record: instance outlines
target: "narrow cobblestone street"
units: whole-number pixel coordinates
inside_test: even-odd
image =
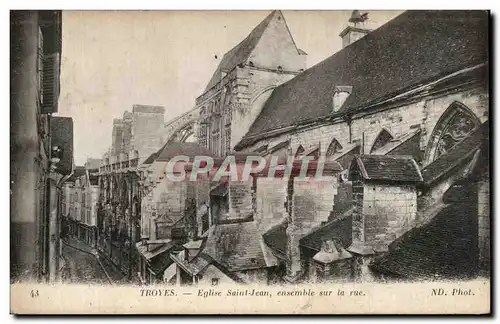
[[[69,283],[90,284],[110,284],[110,281],[95,255],[93,255],[89,248],[89,251],[74,244],[76,242],[64,243],[62,248],[63,252],[63,257],[66,262],[66,265],[64,273],[64,280]]]

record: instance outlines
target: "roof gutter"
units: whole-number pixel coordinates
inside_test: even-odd
[[[424,85],[421,85],[405,92],[380,101],[376,101],[371,104],[352,108],[346,111],[339,111],[338,113],[298,122],[293,125],[282,128],[275,128],[262,133],[250,136],[246,136],[236,145],[235,149],[240,149],[253,144],[259,140],[291,131],[296,130],[301,126],[309,125],[315,122],[326,121],[334,121],[338,118],[342,118],[343,121],[348,122],[353,119],[356,113],[383,105],[393,103],[407,98],[413,95],[426,92],[436,85],[462,75],[467,73],[484,67],[488,65],[488,63],[482,63],[477,65],[463,69],[447,75]]]
[[[377,106],[382,105],[396,101],[399,99],[406,98],[412,95],[423,92],[428,91],[434,86],[438,84],[453,78],[472,71],[485,67],[488,63],[482,63],[477,65],[454,72],[424,85],[418,86],[418,87],[387,99],[374,103],[370,105],[364,106],[361,108],[368,109]],[[359,110],[360,106],[359,108],[354,110]]]

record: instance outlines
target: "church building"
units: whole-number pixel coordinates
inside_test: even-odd
[[[262,235],[267,247],[286,268],[288,281],[335,279],[369,280],[373,278],[470,276],[489,269],[489,167],[488,14],[484,11],[407,11],[375,30],[366,29],[367,15],[354,10],[347,26],[341,33],[343,49],[314,66],[305,70],[306,53],[297,47],[281,11],[274,11],[240,43],[226,53],[203,93],[195,102],[200,111],[198,134],[199,143],[220,157],[236,151],[247,154],[257,153],[262,156],[284,154],[300,157],[308,155],[338,163],[343,171],[333,183],[335,190],[322,190],[323,197],[316,197],[322,207],[328,201],[332,211],[291,239],[290,221],[295,229],[300,226],[289,210],[299,210],[304,200],[292,199],[281,217]],[[266,199],[280,201],[283,191],[268,191]],[[308,200],[301,210],[312,210],[310,217],[316,219],[315,209]],[[239,193],[229,187],[228,199]],[[250,196],[260,189],[253,188]],[[273,208],[264,208],[270,214]]]

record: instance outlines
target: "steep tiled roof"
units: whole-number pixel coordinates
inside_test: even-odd
[[[342,166],[342,168],[346,169],[348,168],[351,161],[352,161],[353,155],[358,155],[360,152],[361,145],[357,142],[356,142],[345,145],[341,151],[336,153],[331,156],[331,160],[336,161]]]
[[[276,11],[274,11],[266,17],[260,24],[256,26],[246,38],[224,55],[208,84],[205,91],[207,91],[219,82],[221,78],[221,72],[228,72],[235,68],[237,65],[245,62],[259,41],[269,23],[272,19]]]
[[[202,252],[190,261],[184,260],[184,251],[183,251],[176,255],[171,255],[171,257],[175,262],[183,267],[183,268],[188,270],[191,275],[197,275],[203,272],[209,265],[213,265],[217,268],[227,276],[237,283],[244,283],[244,281],[235,274],[230,271],[224,266],[216,261],[209,255]]]
[[[265,252],[261,243],[262,237],[259,233],[255,222],[242,222],[244,223],[226,224],[221,224],[217,225],[212,229],[207,239],[206,245],[203,252],[209,255],[218,262],[232,271],[238,271],[252,269],[262,268],[270,266],[266,260]]]
[[[364,179],[369,180],[382,180],[393,181],[416,182],[422,181],[422,177],[418,166],[414,159],[410,156],[397,156],[375,155],[358,155],[351,163],[350,170],[356,165],[358,166]]]
[[[147,259],[150,260],[155,257],[165,252],[170,250],[175,247],[175,243],[171,240],[167,240],[163,243],[157,243],[153,245],[156,247],[152,248],[150,246],[149,251],[147,244],[143,244],[142,240],[141,242],[136,243],[136,247],[139,253]]]
[[[172,157],[180,155],[185,155],[189,157],[193,158],[200,155],[213,157],[214,155],[207,149],[201,146],[196,143],[187,143],[171,142],[166,145],[163,148],[160,152],[156,160],[157,161],[169,161]]]
[[[350,246],[352,242],[352,208],[349,212],[345,213],[343,217],[329,222],[323,226],[316,230],[305,236],[299,241],[300,245],[314,250],[316,251],[320,251],[322,245],[325,240],[337,239],[341,242],[342,246],[346,248]]]
[[[84,166],[77,166],[73,168],[73,173],[71,176],[67,181],[69,182],[73,182],[78,178],[84,175],[85,175],[86,171]]]
[[[415,228],[406,233],[389,247],[389,253],[374,263],[372,267],[377,272],[411,279],[424,278],[449,278],[468,277],[474,272],[476,251],[473,229],[477,227],[477,212],[472,204],[464,203],[460,204],[451,204],[440,211],[430,223],[419,228]]]
[[[455,168],[468,160],[470,160],[477,149],[480,148],[483,143],[489,139],[489,123],[487,120],[475,131],[462,141],[454,146],[451,150],[444,154],[428,165],[422,170],[422,174],[425,184],[431,184]]]
[[[286,221],[281,223],[274,226],[262,235],[265,243],[267,246],[283,255],[287,255],[287,243],[288,239],[287,238],[286,231],[288,224]]]
[[[290,126],[296,123],[332,114],[332,98],[334,87],[341,85],[352,86],[352,92],[338,113],[358,109],[416,86],[462,69],[486,62],[488,58],[488,13],[484,11],[407,11],[376,30],[275,89],[248,133],[247,137],[270,130]]]
[[[150,164],[156,161],[161,162],[166,162],[175,156],[181,155],[185,155],[193,159],[196,156],[207,156],[214,157],[213,153],[207,149],[195,143],[185,142],[187,143],[173,142],[168,142],[161,148],[156,152],[150,155],[143,163],[144,165]]]
[[[381,155],[385,155],[389,154],[394,155],[398,155],[397,153],[401,154],[410,155],[405,148],[397,150],[406,144],[416,144],[419,150],[419,143],[420,137],[416,135],[420,135],[421,131],[422,130],[418,129],[417,130],[406,133],[401,136],[394,139],[389,142],[385,145],[374,151],[372,154]],[[399,151],[395,154],[393,152],[395,151]],[[414,139],[414,142],[410,141]],[[414,151],[411,148],[410,151]]]
[[[204,253],[200,253],[195,257],[189,261],[185,260],[185,251],[181,251],[180,253],[173,257],[174,261],[182,266],[189,271],[191,275],[198,275],[202,271],[209,265],[212,263],[212,259]]]
[[[166,250],[161,253],[151,258],[149,261],[151,268],[156,274],[162,274],[172,263],[173,265],[173,261],[170,257],[170,250]]]

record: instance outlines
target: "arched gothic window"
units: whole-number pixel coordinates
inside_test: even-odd
[[[342,145],[334,138],[331,142],[327,149],[326,156],[329,157],[342,150]]]
[[[304,155],[302,154],[306,151],[305,150],[302,145],[299,145],[298,149],[296,150],[295,157],[300,157],[298,156]]]
[[[430,163],[450,150],[454,146],[466,138],[466,137],[480,126],[480,120],[472,113],[468,107],[458,102],[453,102],[443,114],[437,123],[432,133],[428,143],[425,158],[426,164]]]
[[[387,130],[383,129],[381,131],[374,142],[374,143],[370,152],[371,153],[375,152],[378,149],[384,146],[388,143],[393,139],[393,137]]]

